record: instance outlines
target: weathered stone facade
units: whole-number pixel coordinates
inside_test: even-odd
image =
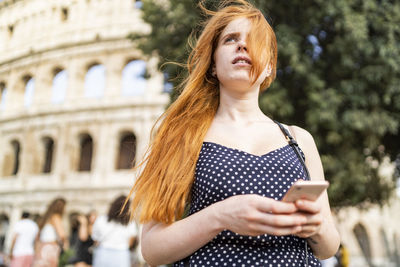
[[[107,1],[103,0],[59,0],[50,2],[37,0],[8,0],[0,2],[0,193],[0,216],[3,220],[0,235],[9,234],[6,228],[11,228],[20,217],[23,209],[35,213],[43,213],[50,201],[59,196],[67,198],[66,214],[76,211],[86,212],[94,208],[103,214],[117,195],[128,192],[134,181],[134,174],[129,168],[130,154],[137,159],[142,158],[148,143],[151,127],[163,111],[169,99],[168,94],[163,93],[164,77],[157,69],[156,58],[144,58],[127,37],[128,33],[148,31],[149,27],[140,20],[140,3],[130,0]],[[123,74],[129,64],[136,61],[146,65],[146,79],[139,77],[138,82],[143,88],[136,92],[135,84],[124,94]],[[56,87],[56,75],[62,72],[65,82],[64,91]],[[93,65],[101,72],[89,78]],[[136,79],[131,71],[129,79]],[[6,245],[10,237],[6,236]]]

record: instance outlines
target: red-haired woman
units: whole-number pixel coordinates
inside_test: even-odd
[[[64,211],[66,203],[65,199],[61,198],[58,198],[53,201],[49,205],[47,210],[41,219],[39,223],[39,240],[35,254],[34,267],[56,267],[58,266],[60,251],[61,253],[61,247],[66,247],[66,234],[64,228],[62,224],[62,218]]]
[[[144,223],[142,238],[142,252],[145,259],[151,266],[175,262],[175,266],[213,266],[217,265],[234,266],[320,266],[318,259],[328,258],[336,253],[339,245],[339,236],[333,221],[326,192],[316,201],[300,200],[294,203],[280,202],[285,193],[296,180],[308,178],[299,158],[279,126],[259,109],[258,101],[259,93],[269,87],[276,75],[277,49],[275,34],[261,12],[245,1],[225,1],[217,12],[205,11],[211,15],[188,60],[188,76],[180,96],[165,112],[148,154],[144,161],[145,165],[131,192],[133,196],[132,209],[138,213],[140,222]],[[297,140],[312,180],[325,180],[319,155],[312,136],[305,130],[295,126],[286,127]],[[186,203],[190,204],[189,215],[183,218]]]

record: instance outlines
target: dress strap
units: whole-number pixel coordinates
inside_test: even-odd
[[[292,148],[297,156],[303,167],[304,172],[305,170],[307,180],[310,180],[310,177],[309,172],[306,165],[305,164],[304,159],[301,154],[299,146],[297,142],[291,135],[287,129],[280,123],[279,122],[274,120],[274,122],[278,125],[285,136],[289,144]],[[308,246],[307,239],[304,239],[305,249],[305,267],[308,267]]]
[[[279,122],[274,120],[274,121],[279,127],[285,136],[285,137],[289,144],[291,146],[298,158],[301,163],[306,174],[306,178],[310,181],[310,177],[309,172],[305,164],[305,159],[300,151],[300,148],[297,142],[292,136],[288,130],[280,123]]]

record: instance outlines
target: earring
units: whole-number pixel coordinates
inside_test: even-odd
[[[211,75],[215,78],[217,78],[216,68],[214,65],[212,68]]]
[[[269,66],[266,74],[268,78],[272,73],[272,69],[271,66]]]

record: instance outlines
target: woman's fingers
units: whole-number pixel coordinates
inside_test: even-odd
[[[257,221],[261,224],[268,225],[276,227],[289,227],[298,226],[306,223],[307,221],[306,215],[300,213],[288,214],[281,214],[265,213],[261,213]]]
[[[297,208],[299,210],[313,214],[319,213],[321,210],[321,204],[317,201],[311,201],[303,199],[295,201],[295,205]]]
[[[288,235],[301,233],[307,235],[316,231],[321,223],[320,205],[316,202],[303,200],[293,203],[288,203],[256,195],[242,195],[229,198],[222,202],[218,207],[219,212],[223,228],[228,229],[239,234],[246,235],[259,235],[263,234],[280,235]]]
[[[296,233],[294,234],[297,236],[302,238],[306,238],[314,235],[319,231],[320,227],[319,225],[305,225],[307,226],[302,226],[300,230]]]
[[[283,202],[281,201],[277,201],[273,199],[264,198],[260,198],[258,202],[257,203],[257,208],[261,211],[269,213],[282,214],[289,214],[297,211],[297,209],[298,209],[294,203]]]

